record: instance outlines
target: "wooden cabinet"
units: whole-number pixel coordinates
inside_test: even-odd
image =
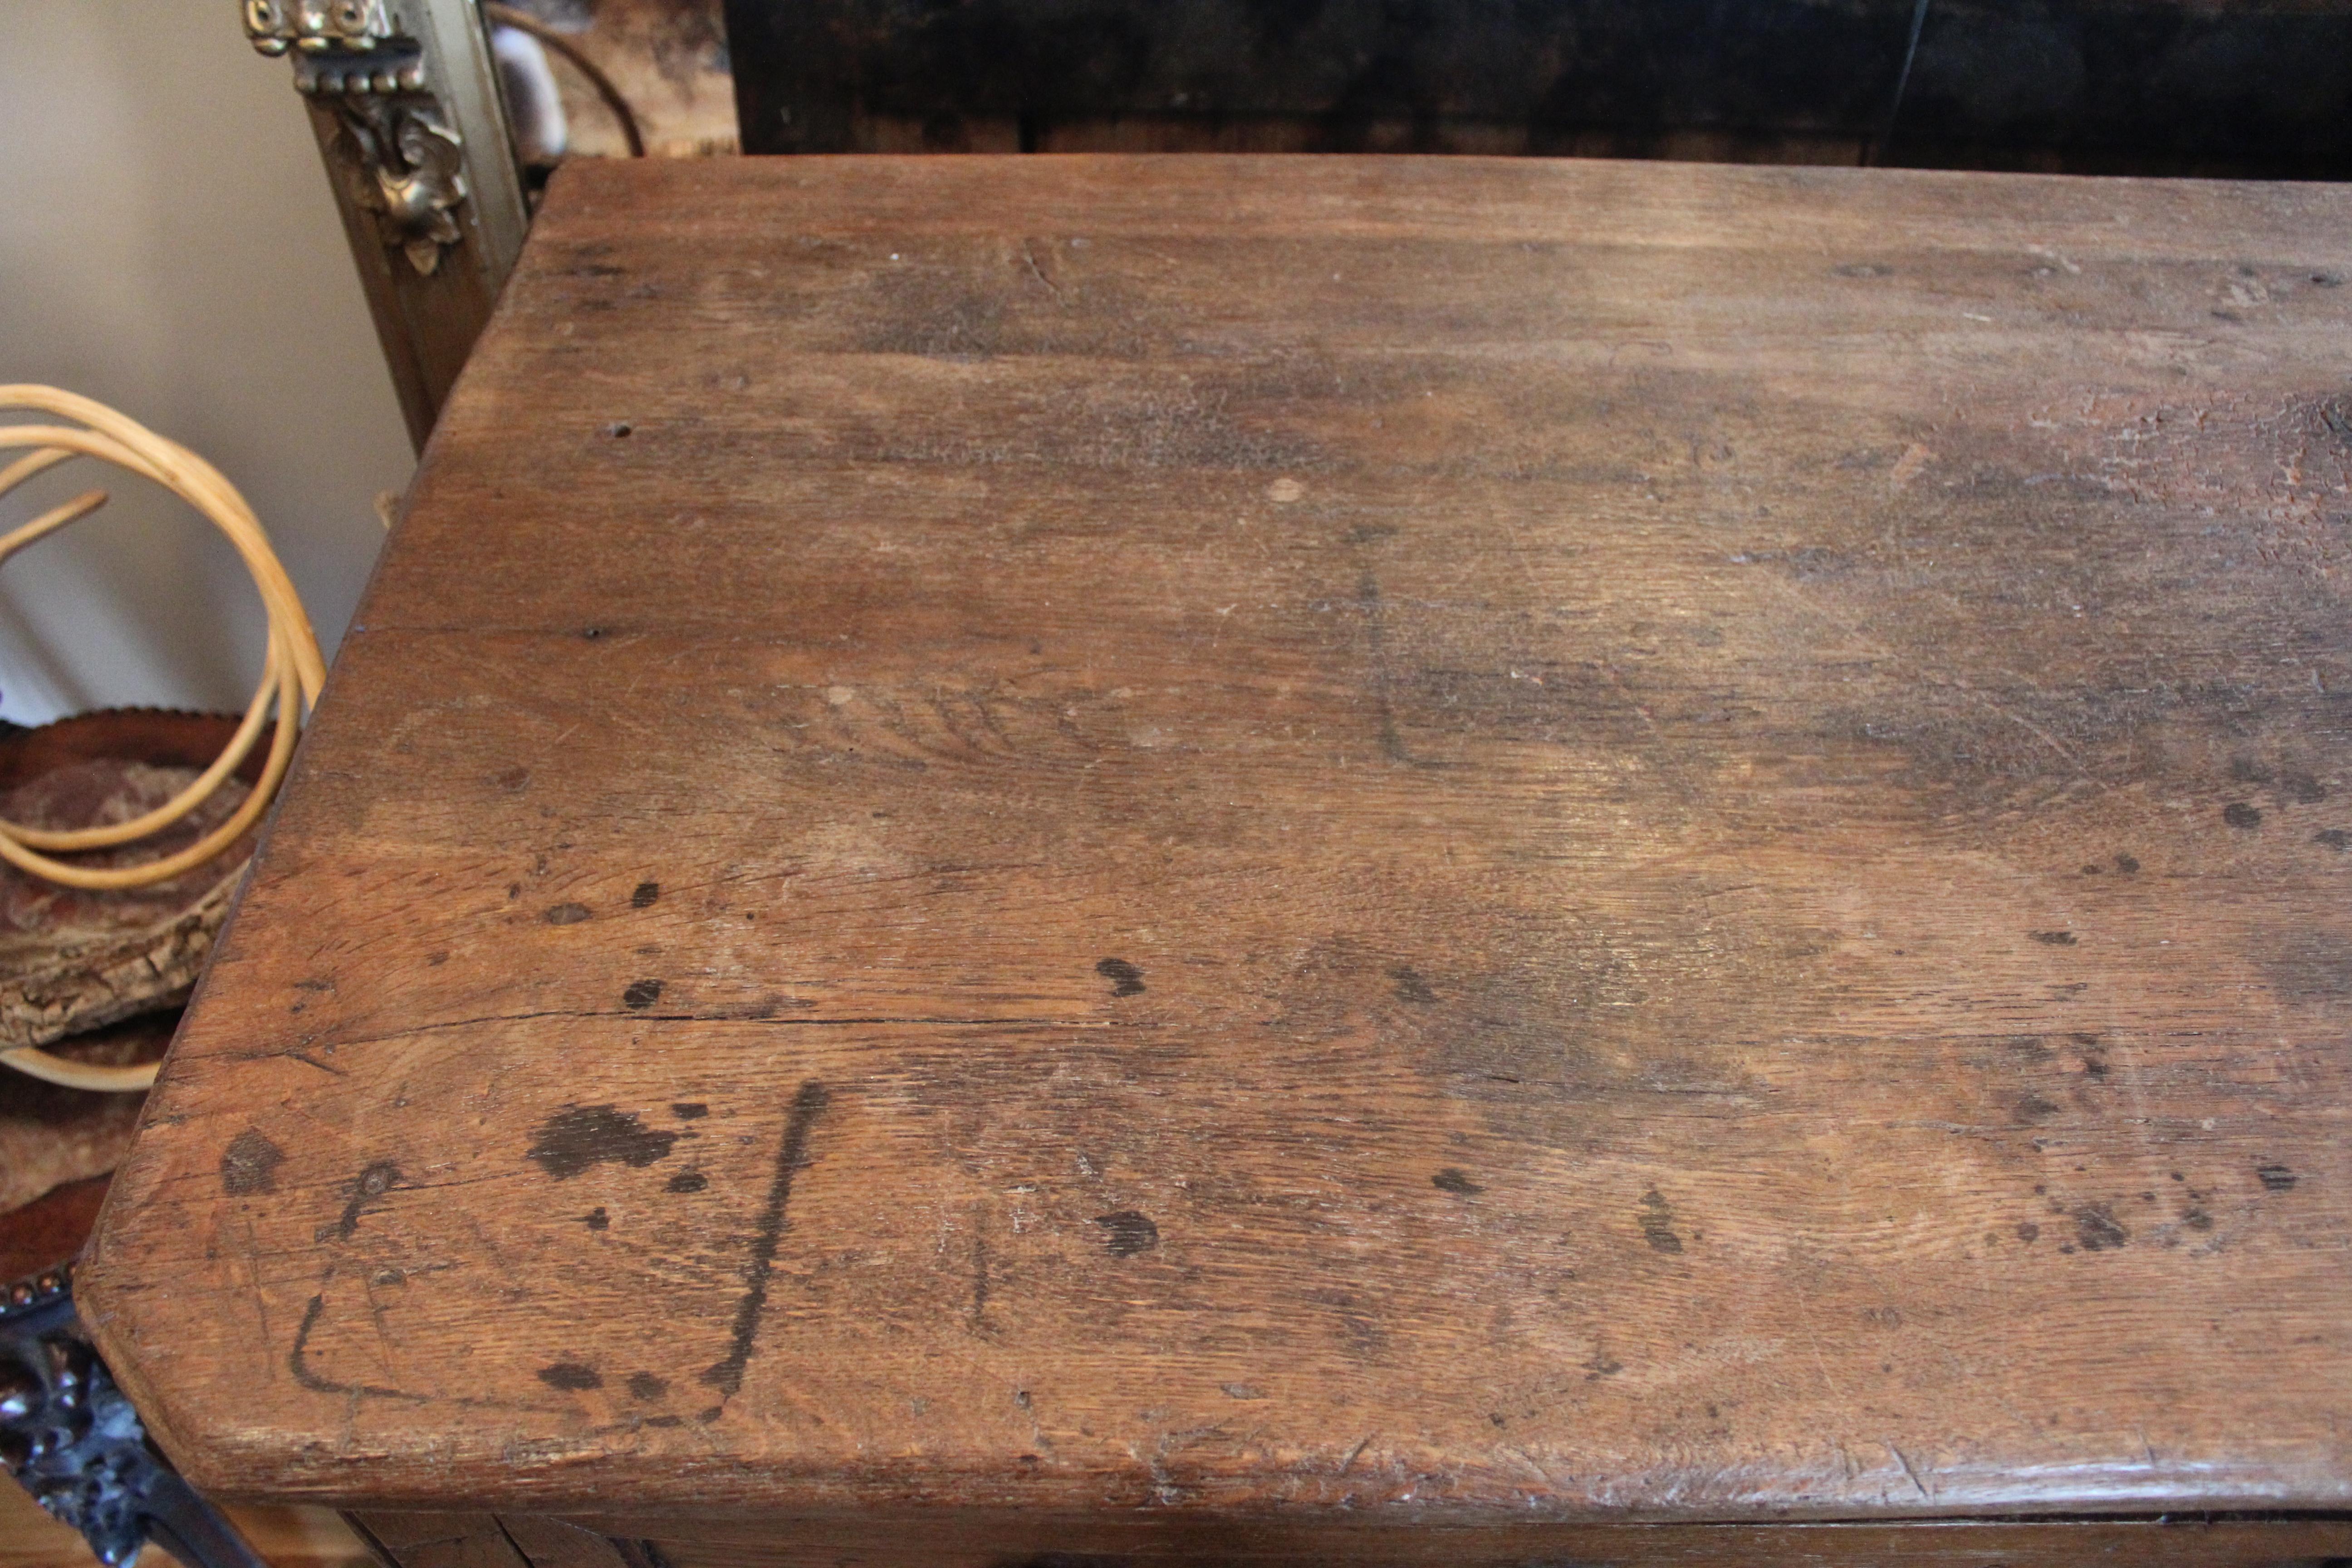
[[[2347,195],[2340,188],[1528,161],[1036,157],[607,165],[563,170],[439,431],[81,1276],[89,1322],[174,1460],[208,1489],[355,1509],[400,1563],[1296,1563],[2276,1561],[2352,1554],[2352,1211],[2345,1028],[2352,984]]]

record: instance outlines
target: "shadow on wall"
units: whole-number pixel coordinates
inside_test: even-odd
[[[231,6],[175,0],[16,0],[0,73],[0,381],[47,382],[98,398],[205,456],[242,489],[267,526],[330,651],[340,639],[383,537],[373,498],[404,487],[415,462],[311,134],[283,67],[253,56]],[[133,704],[241,710],[260,669],[265,620],[234,552],[205,521],[155,487],[90,463],[70,463],[24,486],[5,501],[5,524],[97,485],[114,495],[107,510],[0,569],[0,716],[24,724],[95,707]]]

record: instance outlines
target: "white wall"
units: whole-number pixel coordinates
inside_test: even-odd
[[[384,536],[372,504],[377,491],[404,488],[414,459],[320,163],[286,63],[257,57],[243,39],[236,0],[0,0],[0,382],[45,382],[96,397],[207,457],[242,489],[266,524],[331,655]],[[27,723],[91,708],[138,704],[239,710],[259,673],[262,614],[235,555],[199,516],[161,491],[95,464],[77,461],[0,500],[0,526],[94,486],[115,495],[109,508],[0,567],[0,716]]]

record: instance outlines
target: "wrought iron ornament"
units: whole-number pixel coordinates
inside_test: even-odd
[[[0,1296],[0,1462],[48,1513],[79,1531],[108,1568],[131,1568],[148,1540],[155,1540],[192,1568],[267,1568],[227,1522],[148,1446],[141,1419],[78,1328],[68,1266],[10,1285]]]
[[[374,214],[385,246],[400,250],[419,275],[434,275],[446,250],[465,238],[455,210],[466,198],[461,140],[437,100],[428,90],[421,42],[401,29],[386,0],[245,0],[244,25],[250,42],[264,56],[293,56],[296,88],[333,111],[341,128],[330,153],[355,205]]]

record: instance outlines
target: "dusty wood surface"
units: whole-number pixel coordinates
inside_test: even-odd
[[[179,1461],[227,1492],[529,1513],[855,1514],[866,1529],[970,1527],[976,1550],[1055,1514],[1187,1543],[1280,1531],[2271,1509],[2352,1504],[2346,1019],[2352,991],[2352,636],[2346,618],[2349,194],[2340,189],[1532,162],[1025,158],[615,164],[565,170],[436,440],[102,1225],[82,1289],[110,1358]]]

